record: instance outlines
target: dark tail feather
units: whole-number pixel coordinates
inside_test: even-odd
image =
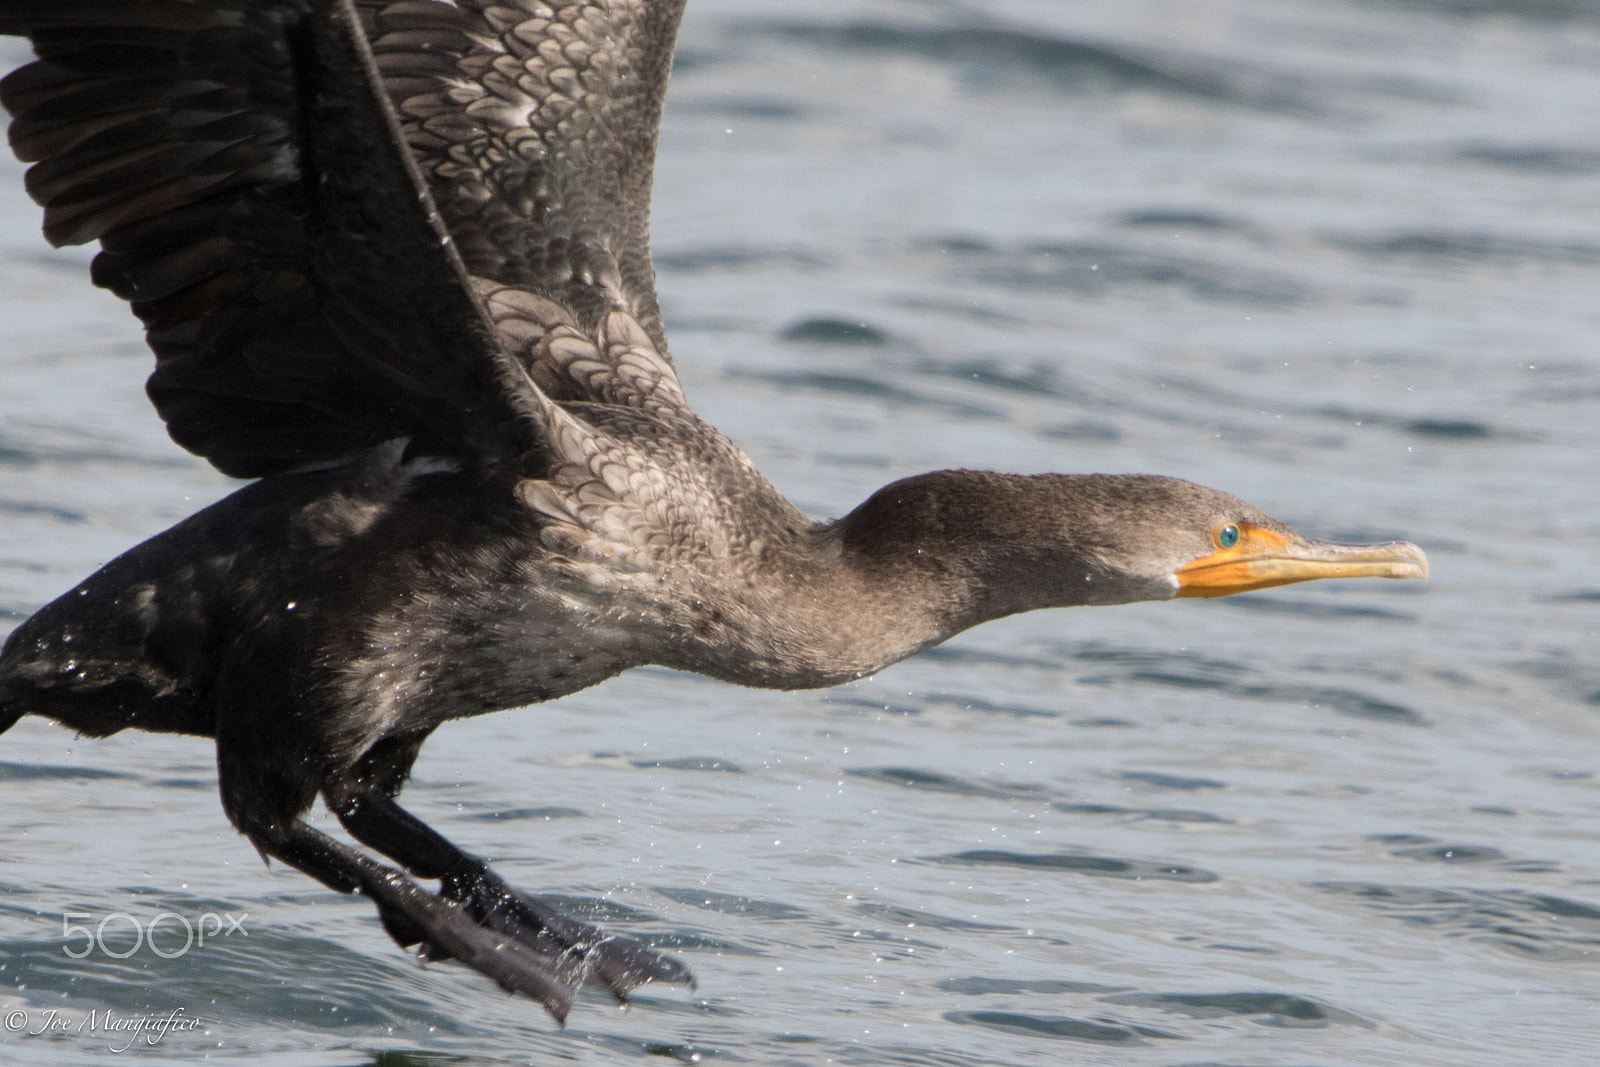
[[[21,695],[11,679],[5,676],[11,672],[0,673],[0,733],[3,733],[16,723],[27,711]]]

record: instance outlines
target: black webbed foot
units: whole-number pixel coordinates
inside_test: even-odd
[[[564,1022],[576,995],[576,983],[562,976],[552,962],[518,941],[480,925],[462,906],[421,889],[410,877],[343,844],[296,819],[254,839],[263,850],[342,892],[359,891],[375,902],[386,930],[404,947],[424,941],[433,946],[437,956],[455,959],[492,978],[508,991],[523,994],[541,1003],[558,1021]]]
[[[558,1020],[564,1020],[579,986],[602,988],[623,1003],[630,991],[648,982],[695,984],[685,965],[636,941],[609,935],[597,927],[565,917],[547,903],[510,887],[481,861],[467,854],[398,806],[391,797],[370,790],[336,797],[329,801],[346,827],[359,840],[400,861],[414,876],[440,879],[440,895],[427,894],[399,872],[374,864],[394,877],[372,886],[364,879],[361,888],[377,903],[385,928],[401,947],[419,946],[424,961],[455,959],[496,980],[502,987],[540,1001]]]
[[[478,865],[442,879],[441,899],[457,905],[482,928],[515,941],[549,964],[555,981],[575,988],[584,985],[605,990],[624,1003],[630,991],[648,982],[685,983],[693,987],[694,980],[686,965],[635,940],[608,934],[592,925],[568,918],[543,901],[513,888],[484,866]],[[425,959],[451,958],[447,948],[425,937],[420,951]]]
[[[361,891],[375,902],[386,930],[402,948],[420,944],[419,955],[425,961],[456,960],[495,980],[502,988],[538,1001],[563,1024],[581,985],[603,988],[623,1004],[631,990],[651,981],[695,984],[690,971],[680,962],[630,939],[607,935],[597,927],[566,918],[545,903],[511,888],[488,870],[448,881],[442,895],[429,894],[403,873],[368,860],[359,878]]]

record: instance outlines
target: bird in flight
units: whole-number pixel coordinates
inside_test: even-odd
[[[0,83],[11,139],[53,245],[100,242],[92,279],[130,302],[156,359],[146,390],[175,442],[249,485],[114,560],[16,628],[0,653],[0,731],[31,712],[96,738],[129,728],[214,737],[223,810],[256,848],[337,890],[368,896],[393,940],[431,960],[456,959],[564,1019],[583,984],[623,997],[645,982],[692,982],[681,961],[574,920],[515,888],[396,803],[423,741],[445,721],[556,699],[641,664],[660,664],[750,686],[803,689],[856,680],[987,620],[1039,608],[1213,596],[1333,576],[1426,577],[1426,556],[1413,544],[1345,545],[1310,540],[1237,498],[1181,480],[1147,475],[1030,475],[942,470],[889,484],[837,522],[810,521],[687,404],[667,349],[647,240],[656,137],[683,0],[3,0],[0,33],[29,37],[38,58]],[[303,821],[319,795],[361,850]]]

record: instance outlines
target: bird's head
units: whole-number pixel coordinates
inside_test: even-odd
[[[1411,543],[1346,544],[1308,539],[1256,508],[1228,494],[1179,479],[1147,475],[1012,475],[965,471],[942,471],[903,480],[882,489],[838,524],[845,549],[883,569],[935,575],[954,597],[983,619],[1038,608],[1226,595],[1315,579],[1367,577],[1426,578],[1429,564],[1423,551]]]

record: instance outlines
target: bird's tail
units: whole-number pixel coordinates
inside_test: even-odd
[[[21,700],[4,682],[0,679],[0,733],[3,733],[16,723],[26,711]]]

